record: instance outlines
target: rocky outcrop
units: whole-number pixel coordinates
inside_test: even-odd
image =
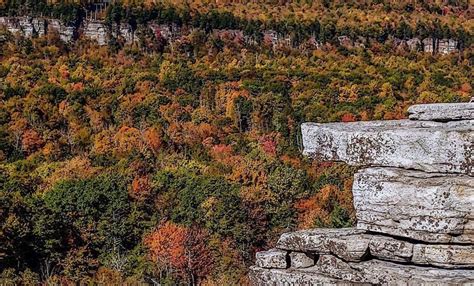
[[[468,269],[444,269],[432,267],[422,267],[385,261],[374,259],[368,261],[358,262],[347,262],[341,259],[331,255],[323,255],[318,258],[316,265],[306,268],[270,269],[266,269],[255,266],[250,268],[250,274],[252,285],[352,285],[356,284],[369,285],[434,285],[472,285],[474,278],[473,271]]]
[[[392,121],[335,123],[324,124],[304,123],[302,127],[304,154],[321,160],[342,161],[354,166],[385,166],[419,170],[427,172],[454,173],[474,174],[472,163],[474,135],[471,131],[474,125],[474,120],[466,121],[456,121],[444,123],[429,121],[396,120]]]
[[[342,161],[352,165],[365,167],[355,174],[353,189],[354,205],[358,224],[355,228],[339,229],[314,229],[282,234],[271,257],[281,259],[285,263],[271,262],[281,267],[261,267],[263,259],[257,254],[257,266],[251,267],[250,276],[253,285],[315,285],[319,284],[418,285],[422,284],[455,285],[474,284],[474,196],[473,159],[474,132],[473,103],[412,106],[409,110],[411,120],[321,124],[307,123],[302,126],[304,153],[319,159]]]
[[[108,42],[108,33],[109,35],[107,28],[104,23],[103,23],[99,21],[86,21],[84,25],[84,30],[83,32],[85,37],[97,42],[98,45],[106,45]]]
[[[58,33],[61,40],[67,43],[71,42],[74,38],[75,32],[75,28],[71,26],[67,26],[62,23],[61,21],[52,19],[54,20],[52,20],[48,21],[48,32],[53,31]]]
[[[38,36],[42,36],[46,34],[47,27],[47,23],[44,19],[27,17],[0,17],[0,25],[7,27],[8,30],[13,33],[20,33],[28,37]]]
[[[474,104],[454,103],[448,104],[432,104],[414,105],[408,108],[409,118],[412,120],[428,120],[446,122],[444,121],[465,120],[474,120]]]
[[[288,253],[284,251],[276,249],[271,249],[273,250],[259,252],[256,256],[256,266],[264,268],[269,268],[284,269],[288,267]]]
[[[434,243],[474,243],[474,178],[466,175],[431,173],[395,168],[379,168],[364,169],[356,173],[353,188],[353,195],[359,229],[374,231]]]
[[[112,24],[112,27],[108,27],[105,22],[97,19],[97,13],[87,14],[86,10],[86,18],[80,27],[70,27],[58,29],[62,39],[67,42],[73,39],[70,35],[70,29],[73,28],[73,34],[78,36],[82,35],[86,38],[96,41],[100,45],[104,45],[108,44],[108,39],[116,38],[126,43],[132,43],[136,41],[134,29],[127,23]],[[314,35],[310,36],[306,41],[297,45],[299,41],[295,41],[294,35],[288,34],[283,34],[273,30],[262,30],[263,41],[253,35],[245,34],[243,30],[229,29],[213,29],[210,33],[222,39],[222,35],[227,39],[237,42],[244,42],[250,45],[270,44],[272,48],[294,48],[302,50],[307,50],[308,48],[319,49],[332,43],[318,41]],[[388,41],[392,43],[395,50],[418,51],[433,53],[447,54],[459,51],[459,44],[457,40],[451,38],[439,39],[426,38],[422,40],[418,38],[404,39],[389,36]],[[39,36],[47,32],[47,25],[43,30],[30,21],[38,21],[40,26],[42,22],[61,22],[53,19],[25,17],[0,17],[0,25],[6,26],[9,31],[13,33],[19,33],[29,37],[36,35],[35,30]],[[183,28],[175,23],[164,23],[158,24],[152,22],[135,28],[146,30],[150,29],[154,35],[161,37],[169,43],[178,42],[183,35],[189,35],[189,32],[195,30],[196,27],[188,26]],[[367,43],[381,41],[374,38],[368,38],[360,36],[355,36],[339,35],[336,39],[339,46],[349,49],[359,48],[365,49]]]

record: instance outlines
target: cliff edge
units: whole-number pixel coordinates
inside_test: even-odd
[[[309,123],[302,124],[304,154],[320,160],[341,161],[362,168],[354,175],[353,194],[357,220],[356,228],[338,229],[312,229],[283,234],[274,249],[257,253],[255,266],[251,267],[250,278],[254,285],[325,285],[338,284],[417,285],[422,284],[457,285],[474,284],[474,103],[416,105],[409,108],[409,120],[321,124]]]

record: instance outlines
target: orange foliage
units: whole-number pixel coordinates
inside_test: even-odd
[[[191,122],[180,123],[176,123],[172,122],[167,129],[167,133],[170,138],[175,144],[180,145],[186,144],[187,145],[192,146],[197,144],[201,144],[209,140],[208,138],[217,135],[217,129],[215,126],[205,123],[195,124]]]
[[[299,224],[298,228],[310,228],[315,226],[315,220],[318,219],[324,224],[329,224],[330,220],[330,216],[336,204],[345,209],[351,210],[352,215],[354,213],[352,203],[351,182],[345,182],[344,190],[339,189],[333,185],[327,185],[321,189],[318,193],[307,199],[300,200],[295,206],[298,212],[298,218]]]
[[[212,146],[210,154],[213,158],[219,161],[222,161],[231,156],[232,156],[232,147],[229,145],[221,144],[216,145]]]
[[[96,174],[100,169],[92,166],[90,159],[85,156],[78,156],[68,160],[60,163],[58,166],[44,182],[41,189],[47,190],[51,186],[52,186],[61,180],[68,180],[81,179],[88,178]]]
[[[197,228],[187,228],[170,222],[166,222],[155,231],[145,238],[145,243],[149,249],[151,259],[157,262],[161,266],[165,268],[171,268],[176,270],[180,276],[188,278],[193,285],[198,281],[206,276],[212,270],[213,260],[211,253],[206,244],[208,237],[207,233]]]
[[[146,129],[143,135],[144,139],[145,142],[150,149],[156,154],[159,150],[162,145],[162,136],[161,131],[156,128],[150,128]]]
[[[150,251],[151,259],[164,266],[169,266],[178,269],[182,269],[186,266],[185,251],[185,243],[187,230],[186,228],[175,224],[171,222],[167,222],[155,231],[145,238],[145,242]]]
[[[121,155],[130,153],[135,150],[139,150],[141,146],[141,135],[139,130],[135,128],[126,126],[122,126],[116,134],[115,133],[114,139],[117,153]]]
[[[152,190],[151,183],[149,176],[141,176],[133,179],[132,184],[130,196],[139,199],[142,199],[148,196]]]
[[[344,122],[353,122],[357,120],[356,116],[351,113],[346,113],[341,117],[341,121]]]
[[[289,157],[291,156],[285,154],[280,157],[280,160],[284,163],[288,165],[290,165],[295,168],[302,168],[301,160],[297,158],[293,157]]]
[[[82,91],[84,88],[84,84],[81,82],[76,83],[72,84],[71,89],[74,91]]]
[[[30,154],[38,150],[44,143],[43,139],[42,138],[39,133],[32,129],[27,129],[23,134],[21,143],[22,145],[22,150],[29,154]]]

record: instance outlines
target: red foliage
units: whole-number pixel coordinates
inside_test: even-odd
[[[130,196],[137,199],[142,199],[147,197],[150,193],[152,189],[150,180],[149,176],[143,176],[139,177],[136,177],[132,182],[132,184]]]
[[[42,138],[39,133],[32,129],[28,129],[30,130],[26,130],[23,134],[21,144],[22,142],[22,148],[26,153],[30,154],[36,151],[43,146],[44,142]]]
[[[274,139],[269,136],[265,136],[260,139],[260,144],[264,152],[269,155],[274,156],[276,155],[276,148],[277,144]]]
[[[155,231],[146,237],[145,242],[149,249],[151,258],[161,265],[168,266],[177,269],[184,269],[186,265],[185,252],[185,244],[187,229],[183,227],[170,222],[166,222]]]
[[[341,121],[344,122],[353,122],[357,120],[356,116],[351,113],[346,113],[341,117]]]
[[[151,258],[163,267],[170,267],[177,271],[178,275],[183,278],[187,278],[190,284],[195,285],[202,279],[206,277],[210,272],[214,263],[212,255],[206,244],[208,237],[207,232],[197,228],[187,228],[170,222],[166,222],[155,231],[146,237],[145,242],[149,249]]]

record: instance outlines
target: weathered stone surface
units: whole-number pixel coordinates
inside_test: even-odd
[[[393,238],[375,235],[370,235],[369,248],[371,256],[384,260],[394,261],[399,262],[409,262],[413,254],[413,244],[409,242],[398,240]]]
[[[97,41],[98,45],[106,45],[108,41],[108,32],[106,27],[105,24],[99,21],[86,21],[84,25],[84,36],[92,40],[93,40]]]
[[[474,103],[444,103],[440,104],[428,104],[414,105],[408,108],[409,118],[413,120],[424,120],[441,121],[466,120],[470,120],[474,119]]]
[[[57,31],[61,40],[67,43],[72,41],[74,38],[75,28],[70,26],[66,26],[61,22],[58,20],[53,19],[48,22],[48,31],[53,30]]]
[[[301,252],[291,252],[290,255],[290,267],[295,268],[305,268],[313,266],[315,263],[315,256],[313,255]]]
[[[316,229],[299,231],[291,233],[286,233],[281,236],[277,244],[278,248],[292,251],[296,251],[319,254],[332,254],[347,261],[362,261],[370,253],[371,256],[386,260],[404,262],[410,261],[413,253],[413,244],[408,242],[385,236],[365,234],[364,231],[350,228],[344,229]]]
[[[460,269],[452,270],[418,266],[399,264],[378,260],[371,260],[358,263],[346,262],[336,257],[329,255],[322,255],[318,260],[316,265],[308,268],[298,269],[291,268],[287,269],[265,269],[257,267],[251,267],[249,276],[253,285],[352,285],[357,284],[368,285],[372,284],[381,285],[470,285],[474,282],[474,270],[468,269]]]
[[[324,160],[343,161],[349,164],[359,166],[376,166],[397,167],[420,170],[428,172],[455,173],[463,173],[473,176],[474,132],[474,120],[456,121],[445,123],[429,121],[395,120],[391,121],[336,123],[321,124],[311,123],[302,123],[302,131],[304,150],[304,154]]]
[[[271,250],[259,252],[256,255],[256,266],[263,268],[271,268],[284,269],[288,267],[288,253],[285,251],[275,249],[271,249]]]
[[[277,243],[277,248],[296,251],[309,252],[313,252],[319,254],[327,254],[331,253],[348,261],[359,261],[367,254],[369,239],[355,238],[353,236],[364,233],[364,231],[356,230],[352,228],[347,228],[345,229],[315,229],[286,233],[282,235]]]
[[[429,173],[392,168],[370,168],[359,171],[355,176],[353,191],[354,204],[358,221],[357,228],[429,242],[440,243],[474,243],[474,178],[463,175],[452,175]]]
[[[462,104],[415,106],[410,109],[412,120],[334,124],[306,124],[302,126],[304,153],[323,160],[343,161],[356,166],[370,166],[355,175],[353,190],[354,205],[358,222],[356,229],[316,229],[283,234],[277,244],[277,248],[289,251],[290,268],[284,269],[272,269],[254,268],[251,273],[256,285],[302,285],[346,283],[382,285],[474,285],[474,176],[473,172],[474,126],[474,105]],[[305,254],[316,259],[315,265]]]
[[[329,255],[322,255],[314,268],[318,273],[322,273],[330,277],[338,278],[345,281],[387,285],[418,285],[427,283],[431,284],[435,283],[445,285],[456,285],[470,283],[474,283],[474,270],[456,269],[442,269],[409,265],[399,264],[374,259],[369,261],[365,261],[358,263],[346,262],[336,257]]]
[[[424,245],[418,244],[414,246],[413,252],[413,256],[412,261],[416,264],[424,264],[433,265],[446,268],[456,268],[465,267],[474,268],[474,245]]]
[[[329,277],[319,272],[314,266],[309,268],[301,269],[266,269],[253,266],[254,267],[250,267],[249,276],[251,285],[258,286],[264,286],[268,285],[275,286],[300,286],[335,285],[354,285],[354,283],[341,281],[340,279]]]

